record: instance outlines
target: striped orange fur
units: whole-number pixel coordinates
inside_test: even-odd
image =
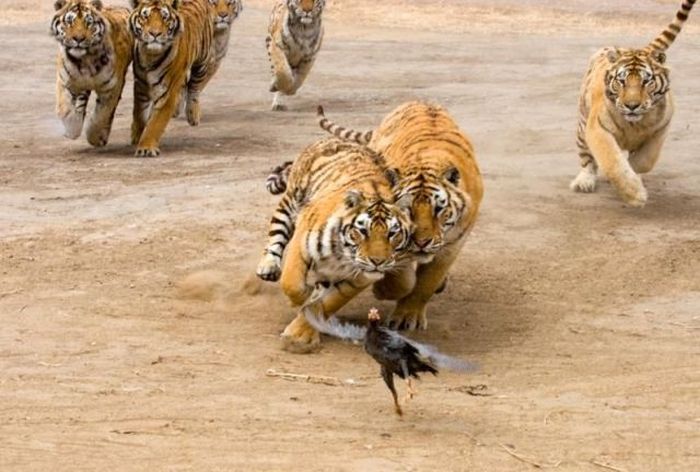
[[[483,194],[482,180],[471,143],[446,110],[439,106],[423,102],[408,102],[398,107],[385,118],[377,129],[370,132],[358,132],[338,126],[323,116],[323,110],[319,109],[319,123],[327,132],[363,143],[384,157],[388,166],[397,170],[400,177],[395,193],[398,204],[410,212],[414,230],[411,237],[412,264],[403,265],[402,270],[393,271],[374,285],[376,297],[398,300],[390,322],[395,327],[413,329],[427,327],[426,306],[433,294],[443,289],[448,272],[476,219]]]
[[[577,141],[581,170],[570,186],[572,190],[586,193],[595,191],[598,168],[604,173],[626,203],[639,207],[644,206],[647,200],[647,192],[639,175],[651,171],[658,160],[675,108],[670,86],[669,70],[666,66],[666,51],[676,38],[696,0],[684,0],[673,21],[645,47],[640,49],[607,47],[596,52],[591,59],[581,87]]]

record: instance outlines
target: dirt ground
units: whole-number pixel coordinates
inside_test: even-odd
[[[578,169],[574,138],[578,84],[591,53],[604,44],[643,45],[673,17],[678,1],[637,1],[631,14],[620,1],[575,0],[551,10],[549,1],[381,1],[329,1],[325,43],[311,76],[286,113],[270,113],[264,34],[270,2],[249,1],[237,23],[225,64],[203,95],[203,121],[197,129],[174,120],[163,137],[161,158],[136,160],[128,143],[132,96],[129,81],[108,147],[100,150],[63,138],[53,111],[56,43],[47,34],[52,2],[10,0],[0,3],[0,87],[3,96],[0,150],[0,470],[174,470],[513,471],[548,468],[564,471],[696,471],[700,469],[700,139],[696,117],[700,111],[700,12],[694,12],[669,54],[678,108],[660,165],[645,180],[650,196],[646,209],[626,208],[605,181],[593,195],[573,195],[566,186]],[[413,98],[427,98],[445,105],[474,142],[486,185],[481,216],[453,271],[449,288],[429,305],[429,329],[414,336],[449,353],[478,362],[482,369],[468,376],[446,373],[424,379],[404,418],[396,417],[375,363],[357,346],[326,338],[321,353],[303,356],[282,351],[277,336],[294,314],[275,284],[254,283],[253,273],[275,202],[262,185],[269,170],[321,136],[312,111],[323,102],[330,117],[358,128],[374,127],[396,105]],[[211,289],[206,300],[182,299],[177,283],[192,276]],[[335,386],[266,376],[267,371],[338,377],[344,385]],[[375,302],[365,293],[341,314],[358,321]]]

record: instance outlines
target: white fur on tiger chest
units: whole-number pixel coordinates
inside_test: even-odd
[[[64,58],[64,65],[68,74],[61,70],[61,79],[68,85],[71,90],[77,91],[94,90],[98,92],[102,91],[109,90],[115,86],[114,62],[111,56],[106,53],[93,56],[86,57],[77,63],[72,61],[69,57]],[[106,62],[103,62],[103,58],[106,58]]]
[[[323,30],[320,22],[315,29],[310,29],[291,26],[286,22],[282,34],[285,53],[288,63],[293,67],[298,66],[300,63],[312,60],[320,48],[323,35]]]

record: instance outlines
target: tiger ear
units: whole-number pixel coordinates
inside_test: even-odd
[[[459,171],[456,167],[450,167],[444,172],[443,177],[445,179],[449,182],[454,185],[457,185],[460,180],[460,176]]]
[[[130,5],[131,3],[132,8],[137,8],[140,2],[140,0],[130,0]]]
[[[173,9],[177,10],[179,8],[180,4],[180,0],[172,0],[172,1],[171,5]]]
[[[389,183],[392,188],[396,187],[399,183],[400,179],[400,174],[397,168],[389,168],[384,171],[384,173]]]
[[[347,192],[345,198],[344,203],[347,209],[351,209],[356,207],[364,201],[364,197],[360,191],[351,190]]]
[[[657,50],[655,50],[651,52],[651,56],[654,60],[660,64],[664,64],[666,61],[666,56],[665,52]]]
[[[60,10],[61,9],[66,5],[67,1],[68,0],[56,0],[54,4],[54,7],[56,11]]]
[[[620,57],[620,51],[616,48],[612,48],[607,51],[606,55],[609,62],[613,63],[617,61]]]
[[[92,0],[91,3],[91,4],[96,10],[101,11],[103,8],[103,4],[101,0]]]

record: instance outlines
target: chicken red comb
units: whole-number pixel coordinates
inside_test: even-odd
[[[371,320],[380,320],[381,318],[378,309],[374,308],[370,308],[368,315],[368,319]]]

